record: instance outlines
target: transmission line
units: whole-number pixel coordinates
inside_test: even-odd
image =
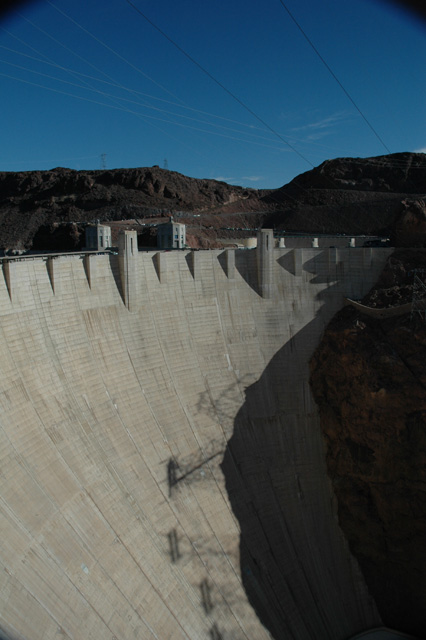
[[[119,88],[126,91],[180,106],[176,103],[159,98],[128,88],[121,84],[116,82],[113,78],[78,54],[54,38],[49,34],[29,20],[23,16],[21,16],[35,28],[90,66],[110,80],[111,82],[92,77],[54,63],[50,58],[2,27],[6,33],[45,58],[47,60],[42,60],[21,52],[0,45],[1,48],[45,64],[52,66],[75,76],[76,75]],[[104,96],[113,101],[117,106],[107,104],[90,100],[86,98],[63,92],[53,88],[34,83],[12,76],[1,74],[3,77],[7,77],[51,91],[104,106],[124,111],[133,115],[142,120],[146,121],[150,116],[146,116],[119,105],[119,101],[133,102],[146,108],[157,109],[145,103],[127,100],[98,90],[93,88],[85,79],[81,80],[85,83],[86,87],[62,80],[34,70],[26,69],[10,62],[1,61],[5,63],[30,72],[39,75],[80,88],[89,90]],[[150,123],[161,132],[181,144],[174,136],[164,130],[156,124]],[[92,35],[74,20],[70,18],[63,12],[57,9],[61,13],[77,26],[90,35]],[[115,53],[124,60],[123,58],[99,39],[94,36],[91,36],[96,40]],[[193,149],[184,143],[183,144],[202,157],[205,156],[197,149]],[[177,97],[158,83],[154,83],[174,97]],[[163,119],[163,122],[169,123],[171,122]],[[53,3],[48,2],[55,8]],[[182,108],[186,108],[182,103]],[[127,61],[129,65],[134,66]],[[149,79],[150,77],[144,74]]]
[[[223,90],[263,125],[313,168],[315,168],[313,164],[292,145],[267,123],[246,104],[226,87],[202,65],[189,54],[149,18],[130,0],[125,0],[128,4],[177,49],[188,59]],[[345,90],[344,90],[355,107],[359,112],[390,154],[389,150],[349,95]],[[309,191],[295,179],[291,182],[304,191]],[[336,183],[331,178],[327,176],[327,180],[333,188],[337,187]],[[299,200],[287,193],[286,197],[299,204],[301,204]],[[270,197],[274,200],[276,200],[271,193]]]
[[[290,11],[283,0],[279,0],[282,6],[288,14],[303,36],[315,53],[342,90],[368,126],[389,154],[392,153],[383,140],[358,106],[352,97],[335,74],[321,54],[315,46],[304,30]]]
[[[85,28],[63,11],[57,7],[54,3],[49,0],[45,0],[49,5],[74,24],[80,29],[105,48],[136,71],[152,82],[157,86],[177,100],[181,101],[178,97],[148,75],[145,73],[138,67],[132,63],[108,45]]]
[[[202,65],[189,54],[149,18],[130,0],[125,0],[130,6],[177,49],[206,75],[239,104],[255,118],[265,127],[284,143],[301,158],[313,168],[315,168],[313,164],[301,153],[257,114],[245,103],[226,87]],[[291,182],[304,191],[309,191],[295,179]],[[326,179],[334,189],[337,187],[336,183],[327,175]],[[286,193],[286,197],[299,204],[300,200]],[[355,106],[365,120],[369,124],[365,117],[354,102]],[[385,148],[390,152],[382,141],[381,141]],[[271,193],[271,198],[275,200]]]
[[[292,145],[267,123],[246,104],[226,87],[202,65],[189,54],[149,18],[130,0],[125,0],[128,4],[165,38],[186,57],[206,75],[241,106],[284,143],[301,158],[313,168],[315,167],[311,162]]]
[[[15,54],[58,69],[79,77],[91,80],[114,87],[133,94],[138,95],[178,107],[178,108],[197,113],[213,118],[236,124],[242,127],[266,133],[263,127],[246,124],[246,123],[186,105],[178,103],[133,89],[117,82],[98,68],[68,47],[65,48],[86,63],[104,75],[109,81],[86,74],[82,73],[59,64],[55,63],[50,59],[44,60],[10,48],[4,45],[0,45],[0,48]],[[143,102],[132,101],[102,92],[105,95],[116,98],[122,101],[132,102],[153,110],[162,111],[180,117],[188,117],[171,111],[163,110]],[[20,67],[20,66],[5,60],[0,61],[4,63],[34,73],[41,74],[26,67]],[[190,119],[217,127],[224,128],[234,131],[238,130],[207,122],[207,121],[190,118]],[[331,145],[326,145],[310,141],[308,145],[332,149]],[[246,134],[266,140],[272,139],[252,133]],[[13,34],[6,31],[11,36],[18,39],[21,43],[30,46]],[[46,56],[32,47],[29,47],[34,51],[45,57]],[[47,77],[63,82],[65,81],[43,74]],[[293,140],[303,142],[302,140],[292,137]],[[52,37],[45,32],[47,36]],[[96,91],[93,87],[91,90]]]
[[[313,168],[315,166],[305,157],[292,145],[285,139],[274,129],[269,125],[249,107],[240,99],[235,95],[228,89],[208,71],[189,54],[165,33],[155,24],[141,11],[129,0],[125,1],[135,10],[154,28],[194,64],[205,74],[219,86],[223,90],[237,102],[247,111],[262,124],[264,128],[268,129],[273,135],[286,145]],[[49,4],[87,34],[91,36],[95,40],[128,64],[130,66],[139,72],[152,81],[168,93],[173,96],[169,91],[154,81],[150,77],[145,74],[137,67],[123,57],[99,39],[62,11],[55,6],[50,0],[46,0]],[[103,103],[73,95],[65,92],[60,91],[47,87],[43,87],[43,88],[77,98],[83,100],[97,104],[102,104],[111,108],[120,109],[144,119],[147,117],[152,120],[154,119],[159,120],[162,118],[156,118],[152,116],[142,116],[142,114],[138,114],[134,111],[120,107],[114,107],[111,105],[107,105]],[[109,98],[114,98],[114,97],[104,92],[91,88],[90,90]],[[307,189],[295,180],[293,180],[293,184],[298,187],[306,193]],[[62,69],[67,71],[70,73],[75,73],[78,75],[84,76],[91,79],[96,80],[95,78],[90,78],[90,76],[86,76],[62,67]],[[289,194],[286,194],[286,197],[295,202],[300,204],[299,200]],[[89,63],[83,58],[77,54],[74,54],[98,71],[101,71],[90,63]],[[113,82],[110,84],[114,84],[117,87],[131,91],[131,89],[127,89],[122,85],[118,83]],[[53,39],[57,44],[61,44],[61,43],[45,32],[43,30],[39,29],[41,31],[46,35]],[[150,107],[147,105],[143,105],[143,106],[167,113],[166,111],[154,107]],[[201,131],[205,133],[213,133],[194,127],[188,127],[196,130]],[[23,80],[19,80],[22,82],[25,82],[34,86],[43,86]],[[189,118],[186,116],[179,115],[177,114],[172,114],[179,117],[183,117],[188,119],[197,120],[194,118]],[[162,121],[166,122],[180,126],[189,126],[187,125],[178,125],[178,123],[173,123],[167,120],[162,120]],[[111,80],[113,79],[102,71],[103,76]],[[354,102],[354,105],[361,114],[368,124],[368,122]],[[239,139],[228,135],[226,137],[231,139],[238,140]],[[304,33],[299,25],[297,25],[302,32],[309,41],[308,37]],[[210,123],[204,122],[204,124],[208,124],[210,126],[221,126],[219,125],[213,125]],[[335,187],[334,181],[329,180],[330,184]],[[214,116],[214,114],[205,114],[214,117],[221,117],[219,116]],[[33,26],[37,26],[30,21],[27,21]],[[68,49],[71,53],[75,53],[67,47],[64,48]],[[224,129],[232,130],[227,127],[220,127]],[[255,144],[261,144],[259,143],[255,143],[253,140],[249,141]],[[141,94],[141,92],[133,91],[135,93]],[[7,77],[12,77],[10,76],[6,76],[6,74],[0,74]],[[118,98],[119,101],[123,100],[123,98]],[[44,54],[40,54],[40,52],[36,52],[45,57]],[[60,65],[53,65],[60,68]],[[323,59],[323,63],[327,66],[327,65]],[[124,100],[127,102],[133,102],[128,100]],[[276,199],[272,195],[271,193],[272,199]],[[102,82],[106,82],[98,79],[96,79]],[[342,87],[346,94],[348,93]],[[181,108],[190,108],[185,106]],[[190,110],[197,111],[199,110],[192,109]],[[216,135],[225,135],[216,133]],[[283,3],[283,7],[287,9]],[[138,104],[142,106],[142,102]],[[252,136],[256,134],[254,134],[248,134]],[[223,119],[228,120],[227,117]],[[315,49],[311,43],[310,43],[313,48]],[[37,50],[30,47],[35,51]],[[387,150],[386,144],[384,145]],[[249,142],[248,140],[243,142]],[[348,96],[353,102],[349,95]],[[370,124],[370,128],[372,128]],[[17,80],[19,79],[15,78]]]

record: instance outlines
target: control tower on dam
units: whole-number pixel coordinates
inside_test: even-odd
[[[90,254],[4,259],[0,276],[0,534],[0,638],[10,640],[128,640],[132,638],[164,640],[343,640],[382,623],[337,522],[336,507],[326,469],[317,411],[308,385],[308,362],[327,323],[348,297],[358,299],[374,284],[392,249],[274,249],[271,231],[262,234],[256,250],[138,253],[135,232],[123,232],[118,255]]]

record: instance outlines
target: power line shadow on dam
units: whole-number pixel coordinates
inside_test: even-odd
[[[236,416],[233,434],[228,443],[221,466],[231,507],[240,525],[240,565],[243,584],[248,598],[260,620],[275,640],[284,638],[338,640],[348,637],[366,626],[357,614],[356,593],[350,591],[352,565],[346,546],[338,529],[332,505],[331,487],[327,477],[322,441],[316,409],[309,389],[308,360],[324,327],[324,318],[318,315],[289,340],[272,359],[257,382],[246,388],[245,402]]]
[[[224,454],[224,442],[217,439],[212,439],[202,451],[183,458],[172,457],[167,462],[167,479],[169,498],[171,498],[174,491],[178,489],[182,483],[190,484],[204,480],[207,473],[210,473],[212,461],[216,463],[218,459]]]

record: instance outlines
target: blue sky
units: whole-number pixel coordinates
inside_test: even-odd
[[[0,24],[0,66],[2,129],[0,152],[0,171],[18,171],[64,167],[79,169],[119,168],[158,165],[197,178],[212,178],[254,188],[278,188],[302,172],[334,157],[368,157],[393,152],[426,150],[426,23],[383,0],[286,0],[285,4],[361,112],[362,116],[300,32],[279,0],[217,0],[209,3],[192,0],[164,0],[160,2],[113,0],[41,0],[20,5],[2,17]],[[193,62],[172,41],[187,53]]]

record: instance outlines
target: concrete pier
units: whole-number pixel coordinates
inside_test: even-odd
[[[119,251],[118,260],[122,295],[124,303],[130,311],[134,310],[136,306],[136,300],[138,280],[137,263],[138,246],[137,245],[137,235],[136,231],[131,231],[125,230],[120,232],[119,237]]]
[[[258,232],[257,239],[257,248],[256,253],[257,257],[258,279],[259,289],[263,298],[270,298],[273,290],[273,268],[274,244],[273,229],[262,229]]]

